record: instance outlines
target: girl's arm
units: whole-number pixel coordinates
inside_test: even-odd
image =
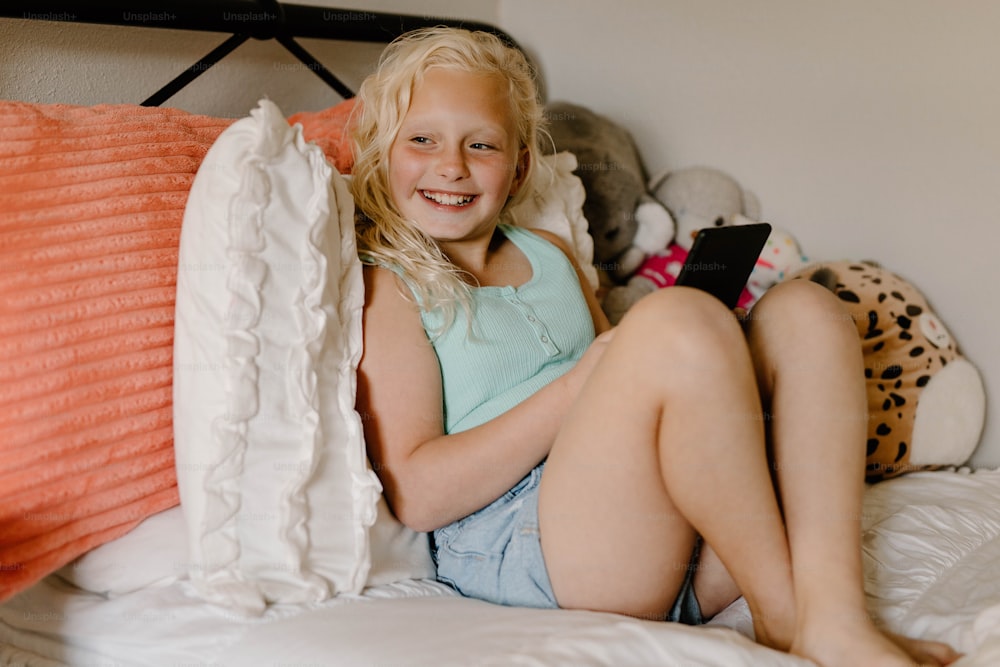
[[[366,305],[364,313],[364,353],[359,367],[357,408],[363,420],[369,457],[385,488],[386,499],[399,520],[416,531],[430,531],[477,511],[506,492],[546,456],[564,417],[603,347],[606,336],[586,353],[576,367],[506,413],[478,427],[457,434],[444,435],[441,378],[436,355],[424,331],[417,307],[403,295],[406,288],[395,274],[386,269],[365,267]]]

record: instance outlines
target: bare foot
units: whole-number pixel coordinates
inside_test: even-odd
[[[930,642],[880,633],[867,619],[858,621],[820,624],[816,628],[802,630],[792,644],[791,653],[813,660],[823,667],[854,667],[858,665],[869,667],[944,667],[961,657],[947,645],[936,642]]]
[[[919,664],[947,666],[958,660],[963,656],[947,644],[940,642],[915,639],[892,633],[886,633],[887,637],[894,643],[901,648],[914,660]]]

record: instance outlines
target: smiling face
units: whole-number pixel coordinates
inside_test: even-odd
[[[411,102],[389,153],[389,186],[394,202],[403,217],[416,223],[422,231],[441,244],[491,237],[507,199],[520,187],[527,166],[528,152],[521,147],[506,90],[500,78],[436,67],[427,70],[413,91]]]

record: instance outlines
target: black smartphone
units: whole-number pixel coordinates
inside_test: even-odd
[[[771,231],[771,225],[767,223],[751,223],[753,224],[706,228],[699,231],[679,274],[675,284],[699,288],[709,292],[724,302],[730,309],[735,308],[740,295],[747,282]]]

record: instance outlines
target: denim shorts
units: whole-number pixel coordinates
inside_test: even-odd
[[[463,595],[509,606],[544,608],[558,608],[542,556],[538,524],[538,490],[544,463],[535,468],[511,489],[498,499],[477,512],[435,531],[433,552],[439,580],[450,585]]]
[[[538,491],[544,463],[535,468],[503,496],[477,512],[435,531],[433,552],[438,580],[453,587],[462,595],[508,606],[540,608],[558,608],[545,565],[541,548],[538,515]],[[704,622],[693,589],[692,581],[700,550],[700,538],[696,545],[682,587],[666,620],[696,625]]]

